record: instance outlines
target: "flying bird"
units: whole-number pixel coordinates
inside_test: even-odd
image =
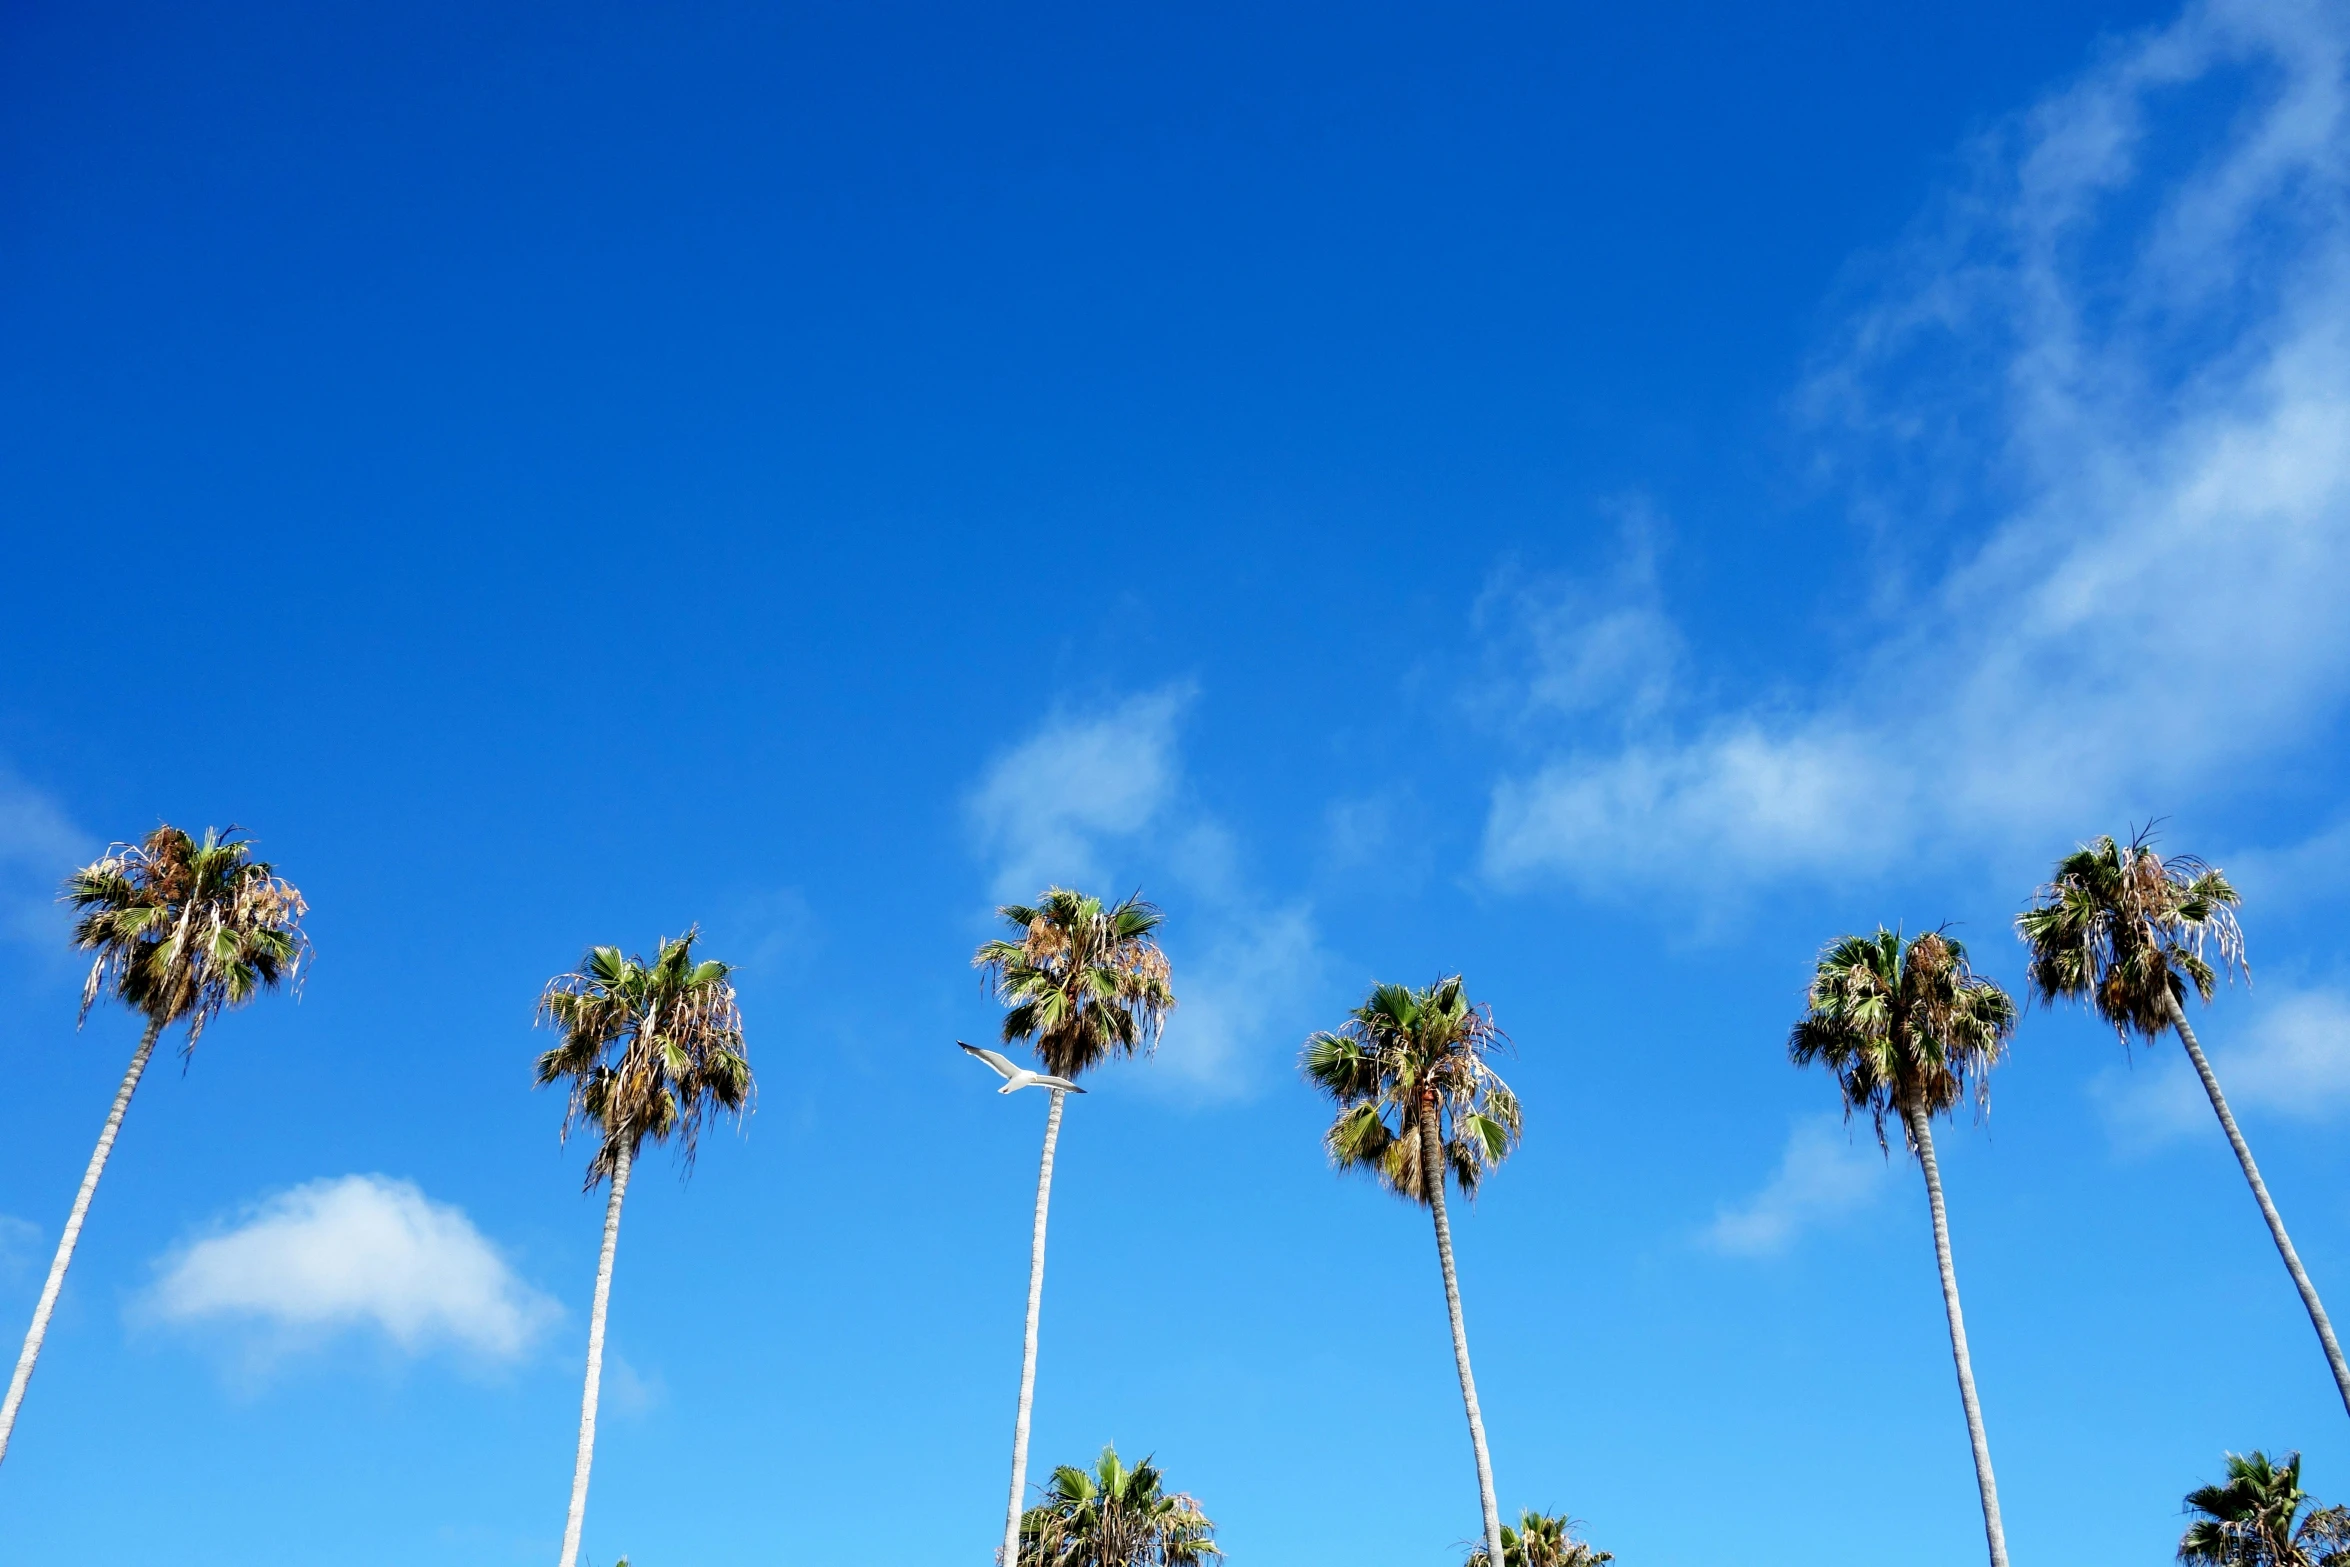
[[[999,1093],[1007,1094],[1028,1086],[1039,1086],[1083,1094],[1088,1091],[1068,1079],[1044,1074],[1021,1067],[999,1052],[973,1046],[958,1040],[961,1049],[986,1064],[1006,1080]]]

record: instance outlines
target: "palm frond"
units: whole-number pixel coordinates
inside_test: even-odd
[[[71,939],[78,948],[96,954],[82,990],[80,1018],[108,991],[159,1025],[184,1025],[183,1055],[192,1052],[210,1020],[284,983],[297,990],[312,949],[300,923],[308,908],[299,890],[251,855],[252,844],[234,829],[207,829],[201,841],[165,823],[138,844],[113,844],[104,857],[68,876],[59,897],[78,914]]]
[[[1004,905],[997,912],[1015,934],[981,944],[972,962],[1007,1009],[1001,1030],[1004,1043],[1030,1042],[1047,1073],[1073,1079],[1109,1059],[1151,1052],[1175,1003],[1166,958],[1153,937],[1164,916],[1137,894],[1110,908],[1097,899],[1056,885],[1043,892],[1036,906]]]
[[[1419,989],[1392,983],[1376,984],[1339,1029],[1311,1034],[1300,1053],[1301,1074],[1337,1107],[1323,1142],[1336,1168],[1373,1170],[1395,1194],[1425,1206],[1434,1200],[1431,1182],[1449,1175],[1462,1194],[1471,1197],[1485,1174],[1506,1159],[1522,1134],[1522,1113],[1517,1099],[1486,1058],[1506,1041],[1487,1009],[1468,1000],[1461,977],[1454,974]],[[1418,1117],[1425,1107],[1437,1115],[1442,1169],[1424,1170]]]
[[[729,965],[691,959],[697,928],[674,940],[662,938],[650,963],[609,946],[588,949],[578,969],[550,980],[538,1000],[536,1021],[558,1032],[559,1042],[537,1058],[535,1082],[568,1085],[563,1136],[578,1128],[594,1128],[600,1140],[584,1179],[589,1190],[614,1173],[623,1152],[634,1161],[646,1141],[678,1141],[682,1168],[690,1173],[704,1124],[717,1113],[746,1114],[755,1090]]]

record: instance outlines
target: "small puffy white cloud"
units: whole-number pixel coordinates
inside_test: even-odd
[[[991,884],[999,897],[1027,899],[1049,884],[1092,886],[1107,872],[1102,856],[1106,840],[1129,838],[1149,826],[1172,801],[1177,779],[1175,726],[1192,693],[1187,686],[1172,686],[1128,699],[1105,712],[1084,716],[1060,715],[990,764],[967,804],[984,855],[995,863]]]
[[[1868,1131],[1855,1129],[1832,1114],[1802,1119],[1793,1126],[1774,1175],[1753,1198],[1721,1209],[1701,1237],[1710,1249],[1734,1256],[1767,1256],[1782,1253],[1805,1231],[1848,1217],[1875,1202],[1889,1176],[1888,1162]]]
[[[2231,1108],[2239,1117],[2270,1116],[2314,1125],[2350,1118],[2350,993],[2321,987],[2257,997],[2246,1021],[2227,1020],[2225,1014],[2191,1019]],[[2116,1140],[2129,1147],[2146,1147],[2193,1135],[2216,1134],[2216,1120],[2208,1098],[2182,1048],[2167,1038],[2150,1052],[2139,1051],[2134,1065],[2110,1067],[2092,1080],[2091,1090]]]
[[[1863,520],[1880,519],[1874,580],[1841,581],[1853,650],[1818,680],[1721,706],[1676,673],[1653,582],[1636,568],[1570,597],[1571,616],[1526,606],[1514,689],[1526,711],[1616,705],[1498,784],[1491,799],[1482,865],[1498,881],[1550,875],[1592,886],[1663,883],[1711,889],[1794,874],[1839,877],[1920,856],[2029,852],[2161,814],[2268,759],[2324,744],[2350,693],[2350,13],[2323,5],[2214,0],[2103,55],[2082,77],[1994,131],[1974,150],[1974,171],[1885,262],[1802,398],[1823,453]]]
[[[522,1355],[559,1308],[523,1281],[459,1208],[428,1199],[415,1184],[374,1174],[313,1181],[261,1202],[234,1226],[190,1244],[166,1260],[144,1306],[159,1320],[180,1324],[223,1322],[291,1330],[298,1340],[350,1329],[373,1329],[410,1354],[446,1344],[493,1360]]]

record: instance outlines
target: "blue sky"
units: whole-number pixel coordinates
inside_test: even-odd
[[[301,996],[233,1016],[140,1091],[0,1481],[0,1535],[26,1560],[544,1563],[559,1541],[600,1208],[529,1076],[532,998],[590,942],[641,948],[696,921],[740,972],[760,1101],[682,1183],[650,1167],[629,1202],[587,1547],[595,1564],[984,1560],[1000,1523],[1039,1120],[951,1048],[992,1025],[966,961],[996,900],[1063,878],[1160,900],[1182,1006],[1156,1061],[1106,1070],[1069,1116],[1056,1187],[1035,1460],[1151,1451],[1213,1514],[1236,1564],[1455,1562],[1478,1514],[1426,1222],[1324,1164],[1294,1051],[1374,980],[1462,971],[1513,1037],[1528,1140],[1456,1230],[1502,1506],[1568,1509],[1628,1566],[1975,1562],[1982,1544],[1918,1182],[1782,1056],[1811,955],[1843,930],[1951,922],[1992,974],[2021,979],[2007,920],[2061,850],[2150,817],[2240,881],[2258,986],[2224,992],[2204,1031],[2313,1275],[2350,1312],[2350,976],[2333,938],[2350,872],[2350,26],[2338,7],[2236,4],[1441,8],[11,7],[0,21],[0,979],[6,999],[0,1310],[22,1321],[135,1028],[105,1009],[78,1035],[56,878],[153,822],[244,824],[311,900],[318,961]],[[2034,1013],[1981,1126],[1941,1140],[1978,1375],[2017,1561],[2167,1560],[2182,1496],[2232,1449],[2301,1447],[2317,1494],[2350,1500],[2350,1436],[2301,1311],[2174,1046],[2128,1057],[2085,1017]]]

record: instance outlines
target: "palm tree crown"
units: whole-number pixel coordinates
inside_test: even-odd
[[[2154,852],[2150,830],[2137,833],[2126,845],[2106,835],[2066,856],[2015,925],[2030,951],[2029,980],[2042,1003],[2086,998],[2126,1042],[2132,1034],[2150,1042],[2171,1025],[2174,1006],[2182,1004],[2188,983],[2208,1003],[2218,972],[2245,967],[2243,941],[2235,913],[2240,898],[2221,871],[2192,856],[2160,857]],[[2220,959],[2218,971],[2205,957],[2207,947]]]
[[[1318,1032],[1308,1038],[1302,1062],[1306,1077],[1339,1107],[1323,1141],[1338,1167],[1372,1169],[1394,1193],[1425,1206],[1433,1201],[1431,1178],[1440,1183],[1444,1172],[1423,1172],[1418,1122],[1419,1111],[1432,1104],[1438,1117],[1441,1157],[1459,1191],[1471,1197],[1485,1172],[1505,1159],[1522,1134],[1519,1101],[1485,1059],[1504,1040],[1486,1007],[1469,1001],[1457,974],[1417,989],[1397,984],[1378,984],[1339,1030]]]
[[[569,1082],[566,1136],[573,1126],[594,1126],[603,1138],[585,1178],[589,1189],[611,1175],[624,1151],[632,1163],[648,1136],[658,1143],[679,1134],[690,1167],[703,1121],[717,1109],[741,1113],[753,1089],[739,1009],[726,963],[691,959],[698,930],[690,929],[682,938],[660,940],[652,963],[609,946],[589,949],[579,970],[550,980],[538,1004],[539,1021],[560,1031],[562,1041],[539,1057],[536,1083]]]
[[[1169,985],[1169,964],[1152,936],[1163,920],[1158,908],[1136,895],[1110,907],[1098,899],[1058,886],[1047,889],[1036,906],[1006,905],[997,910],[1016,935],[983,943],[973,958],[1007,1007],[1001,1030],[1004,1042],[1030,1041],[1049,1074],[1073,1079],[1112,1056],[1130,1056],[1152,1050],[1176,999]]]
[[[1060,1465],[1044,1488],[1045,1500],[1021,1515],[1018,1567],[1200,1567],[1223,1554],[1213,1542],[1214,1525],[1191,1496],[1163,1490],[1163,1477],[1150,1458],[1127,1468],[1112,1446],[1106,1446],[1094,1468]]]
[[[1528,1509],[1522,1513],[1516,1530],[1505,1525],[1501,1531],[1504,1554],[1503,1567],[1597,1567],[1614,1559],[1610,1552],[1596,1550],[1575,1536],[1578,1525],[1564,1514],[1551,1515]],[[1480,1544],[1467,1555],[1462,1567],[1491,1567],[1489,1548]]]
[[[2183,1535],[2177,1553],[2178,1561],[2220,1567],[2350,1567],[2350,1507],[2312,1507],[2305,1515],[2300,1510],[2312,1500],[2300,1489],[2301,1455],[2289,1453],[2279,1465],[2259,1450],[2246,1456],[2226,1455],[2227,1482],[2198,1488],[2184,1499],[2188,1512],[2199,1515]]]
[[[1899,931],[1881,928],[1872,936],[1844,936],[1821,953],[1807,996],[1809,1011],[1790,1031],[1789,1056],[1796,1065],[1822,1064],[1836,1075],[1848,1115],[1862,1109],[1872,1114],[1881,1146],[1888,1113],[1907,1128],[1911,1114],[1945,1115],[1972,1090],[1979,1107],[1988,1104],[1988,1072],[2001,1059],[2018,1020],[2015,1002],[1994,982],[1971,972],[1963,945],[1937,930],[1905,942]]]
[[[193,1050],[208,1020],[284,982],[297,983],[311,948],[299,922],[308,909],[300,891],[251,856],[251,844],[235,830],[208,829],[200,843],[181,829],[162,824],[138,845],[117,844],[102,858],[70,875],[62,898],[78,915],[72,935],[74,946],[97,953],[80,1000],[83,1019],[106,988],[159,1027],[184,1022],[187,1032],[183,1053]]]

